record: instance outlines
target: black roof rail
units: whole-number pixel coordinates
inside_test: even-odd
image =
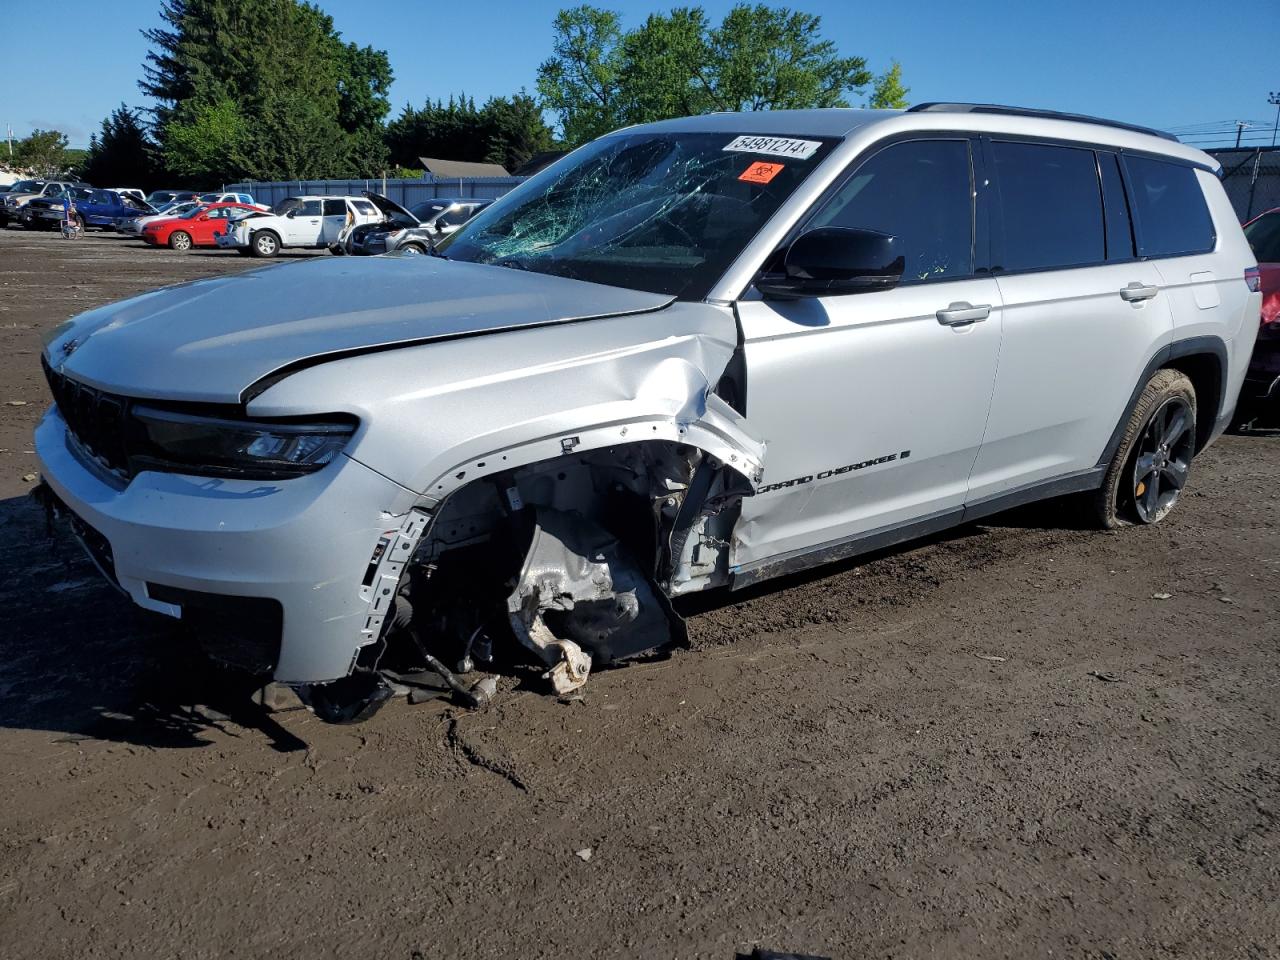
[[[1100,125],[1159,137],[1163,139],[1179,142],[1177,137],[1172,134],[1152,128],[1090,116],[1056,111],[991,104],[939,102],[927,102],[911,106],[906,112],[980,113],[1062,120]]]

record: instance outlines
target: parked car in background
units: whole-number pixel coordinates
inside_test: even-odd
[[[629,127],[585,145],[502,198],[438,246],[439,256],[326,259],[183,284],[96,308],[59,327],[41,356],[55,402],[35,431],[43,478],[106,575],[143,607],[197,624],[204,644],[293,686],[327,720],[364,716],[391,695],[380,665],[393,642],[460,664],[481,631],[537,659],[557,693],[582,687],[594,666],[665,647],[685,635],[671,598],[711,589],[734,589],[928,535],[1035,500],[1078,493],[1101,528],[1156,524],[1178,506],[1199,454],[1229,423],[1259,324],[1256,264],[1209,155],[1145,128],[1070,115],[989,105],[929,104],[908,111],[840,110],[716,113]],[[240,230],[281,228],[279,216],[249,216]],[[298,213],[321,219],[321,198],[300,198]]]
[[[218,192],[203,193],[198,197],[201,201],[209,203],[240,203],[259,207],[264,210],[269,209],[265,205],[257,205],[252,195],[246,193]]]
[[[87,187],[89,185],[73,181],[56,180],[30,179],[19,181],[14,184],[11,189],[0,198],[0,226],[4,226],[11,222],[20,221],[22,208],[31,200],[39,198],[53,198],[60,197],[66,189],[73,187]]]
[[[113,228],[116,220],[126,216],[147,215],[155,210],[132,197],[123,196],[113,191],[82,187],[72,187],[63,192],[61,196],[36,198],[30,201],[22,208],[21,215],[23,226],[34,229],[55,228],[64,220],[67,199],[71,200],[75,208],[73,218],[82,230],[88,227]]]
[[[214,246],[217,236],[228,231],[230,225],[240,218],[259,211],[256,207],[241,203],[214,203],[203,204],[181,216],[157,218],[142,228],[141,236],[146,243],[157,246],[167,246],[174,250],[185,251],[197,246]]]
[[[356,226],[344,240],[343,252],[355,255],[375,255],[399,250],[425,254],[439,241],[452,233],[490,204],[493,200],[438,198],[424,201],[407,209],[379,194],[368,192],[364,195],[378,208],[382,216],[378,222]]]
[[[1262,297],[1258,335],[1244,384],[1241,390],[1233,426],[1241,428],[1257,421],[1272,424],[1280,418],[1280,207],[1260,215],[1244,225],[1244,234],[1258,263],[1255,282]]]
[[[187,200],[170,202],[157,209],[155,213],[147,215],[131,215],[118,219],[115,223],[115,229],[120,233],[133,236],[140,236],[144,227],[148,224],[163,217],[182,217],[203,205],[197,200]]]
[[[188,191],[167,189],[154,191],[145,198],[147,203],[158,209],[166,204],[197,199],[199,194],[193,191]]]
[[[324,248],[335,244],[347,226],[379,221],[383,216],[369,199],[340,196],[299,196],[284,199],[269,212],[255,212],[236,223],[233,232],[218,238],[217,245],[225,249],[236,249],[244,255],[270,258],[286,247]]]

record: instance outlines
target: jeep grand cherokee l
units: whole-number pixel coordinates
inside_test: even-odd
[[[85,312],[52,335],[42,359],[56,401],[35,432],[44,479],[105,573],[141,606],[202,625],[277,679],[327,703],[375,696],[386,644],[402,630],[442,662],[464,661],[478,635],[525,650],[561,692],[582,685],[592,667],[678,641],[682,628],[669,599],[709,588],[734,588],[919,536],[1039,498],[1075,493],[1088,500],[1102,527],[1158,523],[1179,502],[1195,457],[1228,423],[1258,328],[1257,267],[1207,154],[1149,130],[1070,115],[988,106],[933,104],[902,111],[831,110],[707,115],[631,127],[588,144],[494,203],[427,256],[322,259],[188,283]]]

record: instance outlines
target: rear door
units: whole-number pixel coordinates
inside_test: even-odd
[[[339,198],[331,198],[323,200],[323,230],[322,241],[324,245],[330,245],[336,242],[348,221],[348,210],[347,201]],[[353,211],[350,215],[353,220],[355,215]]]
[[[1176,340],[1207,337],[1222,341],[1227,349],[1239,353],[1231,367],[1239,373],[1247,367],[1257,326],[1257,313],[1247,318],[1252,329],[1243,330],[1249,292],[1241,277],[1252,258],[1236,226],[1236,216],[1214,175],[1184,164],[1130,154],[1123,159],[1133,200],[1139,252],[1152,261],[1160,275],[1163,293],[1171,306]],[[1199,398],[1200,427],[1208,430],[1213,409],[1218,409],[1225,397]],[[1227,394],[1234,398],[1238,383],[1227,384]]]
[[[850,542],[909,524],[952,521],[963,506],[967,483],[984,431],[999,351],[1001,314],[997,284],[986,274],[986,234],[976,226],[974,159],[969,139],[929,138],[894,143],[856,161],[841,184],[819,206],[803,230],[827,226],[868,228],[896,235],[903,247],[906,267],[901,285],[891,290],[788,300],[765,300],[751,293],[738,304],[746,357],[747,421],[767,445],[765,475],[756,495],[743,501],[741,520],[735,530],[734,562],[741,573],[790,555],[828,549],[838,556]]]
[[[1004,333],[990,419],[970,485],[968,504],[972,510],[986,502],[1053,479],[1087,485],[1150,359],[1171,340],[1172,318],[1156,267],[1137,258],[1129,206],[1116,154],[1076,145],[993,139],[984,142],[996,186],[993,228],[995,271],[1004,308]]]

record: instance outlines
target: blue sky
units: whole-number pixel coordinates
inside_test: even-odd
[[[1203,131],[1220,130],[1241,119],[1266,125],[1245,135],[1269,144],[1275,108],[1266,103],[1269,91],[1280,90],[1280,60],[1267,54],[1280,34],[1280,5],[1271,0],[1233,11],[1190,0],[1155,2],[991,2],[987,0],[899,3],[798,0],[787,5],[823,16],[823,32],[847,54],[863,55],[877,73],[896,57],[902,64],[911,99],[1001,102],[1094,114],[1189,133],[1190,142],[1206,142]],[[157,23],[158,0],[54,0],[45,7],[16,0],[0,0],[9,42],[0,57],[0,134],[8,124],[20,138],[35,127],[63,129],[74,146],[84,146],[102,118],[117,104],[147,105],[136,85],[147,46],[138,30]],[[486,0],[441,4],[417,0],[319,0],[346,39],[388,50],[396,78],[392,91],[393,109],[463,90],[478,100],[534,86],[535,70],[550,50],[552,17],[571,0]],[[623,12],[628,25],[638,24],[650,12],[677,4],[600,3]],[[22,9],[42,24],[22,43]],[[733,3],[707,0],[702,5],[717,20]],[[68,51],[51,64],[53,47]],[[52,33],[43,32],[49,22],[63,25]]]

